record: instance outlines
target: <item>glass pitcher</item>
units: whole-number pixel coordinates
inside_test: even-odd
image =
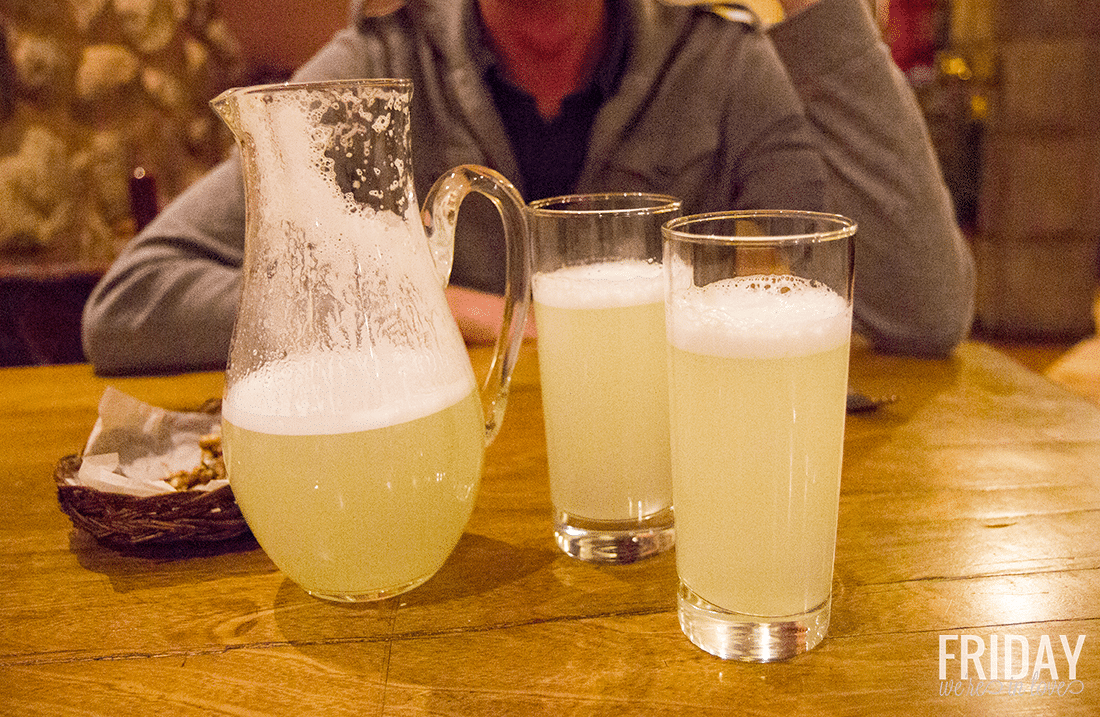
[[[241,154],[246,198],[246,231],[242,294],[231,342],[223,404],[223,436],[226,464],[235,497],[259,544],[284,574],[314,596],[337,601],[378,600],[408,591],[430,578],[453,551],[470,517],[479,486],[484,450],[499,428],[528,310],[529,269],[523,201],[513,186],[493,170],[465,164],[444,175],[430,189],[422,216],[415,195],[410,146],[411,81],[387,79],[271,85],[228,90],[210,103],[234,133]],[[488,378],[479,391],[464,343],[445,298],[459,205],[471,190],[488,196],[501,213],[509,252],[505,318]]]

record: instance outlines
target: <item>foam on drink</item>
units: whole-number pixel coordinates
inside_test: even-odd
[[[534,300],[539,303],[559,308],[580,309],[610,308],[655,303],[663,300],[662,268],[659,263],[638,259],[626,259],[615,261],[566,267],[550,272],[540,272],[533,277],[532,283]]]
[[[259,432],[284,435],[319,435],[371,430],[399,424],[437,413],[466,397],[474,388],[472,376],[440,385],[422,384],[407,385],[408,377],[401,369],[416,363],[411,355],[404,359],[393,357],[376,365],[364,357],[319,354],[265,365],[231,386],[223,403],[223,418],[238,427]]]
[[[464,343],[448,311],[434,309],[443,305],[438,281],[419,217],[407,217],[357,204],[339,184],[333,153],[352,152],[357,141],[352,125],[326,122],[323,118],[331,103],[341,103],[367,120],[370,102],[380,97],[396,103],[402,93],[381,91],[360,98],[357,93],[247,93],[241,96],[242,114],[269,125],[265,131],[252,132],[257,157],[280,157],[263,176],[258,195],[268,223],[258,228],[263,240],[256,265],[244,269],[266,273],[262,319],[265,344],[285,347],[285,357],[265,357],[264,364],[233,380],[223,405],[224,418],[240,428],[283,435],[320,435],[377,429],[424,417],[457,403],[473,389]],[[294,191],[265,191],[267,181]]]
[[[669,340],[676,347],[691,352],[715,356],[771,358],[809,354],[828,350],[850,340],[850,309],[845,299],[827,286],[795,276],[751,276],[722,280],[691,290],[674,293],[669,311]]]
[[[408,102],[409,96],[405,90],[381,88],[370,89],[322,90],[290,93],[280,92],[249,92],[238,96],[240,118],[260,124],[247,134],[255,145],[254,156],[280,159],[264,168],[277,171],[279,176],[270,175],[266,178],[287,183],[293,192],[263,192],[263,199],[271,209],[279,209],[288,216],[301,214],[301,207],[316,207],[318,201],[339,203],[337,214],[353,213],[361,209],[340,187],[334,175],[336,152],[354,160],[365,138],[404,131],[404,126],[393,122],[391,114],[401,114],[401,105]],[[391,179],[396,186],[405,181],[405,174],[412,169],[397,161],[391,168],[397,175]],[[360,179],[352,182],[357,190],[361,184],[375,183],[379,180],[366,174],[371,169],[364,164]],[[334,121],[326,117],[334,110],[337,117],[346,117],[346,121]],[[363,131],[363,124],[370,124],[370,130]]]

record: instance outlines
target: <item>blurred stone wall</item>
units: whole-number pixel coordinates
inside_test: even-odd
[[[1075,339],[1095,331],[1092,308],[1097,286],[1100,249],[1100,4],[1095,0],[970,0],[958,4],[956,37],[960,47],[978,58],[992,53],[987,83],[988,104],[975,251],[979,269],[978,323],[985,332],[1017,339]]]
[[[240,82],[241,64],[238,44],[214,11],[214,0],[0,0],[0,263],[31,261],[106,263],[135,232],[134,198],[140,207],[162,206],[219,161],[231,143],[231,136],[207,105],[219,91]]]

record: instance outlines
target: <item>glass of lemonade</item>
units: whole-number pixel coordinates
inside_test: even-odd
[[[667,363],[664,347],[665,324],[661,224],[680,215],[681,202],[672,196],[638,193],[567,195],[529,203],[528,219],[533,261],[532,284],[556,543],[567,554],[586,561],[615,564],[632,562],[665,551],[674,541],[669,451]]]
[[[677,524],[678,611],[682,630],[699,648],[723,658],[756,661],[784,660],[815,647],[828,629],[843,444],[850,339],[854,221],[835,215],[789,211],[754,211],[704,214],[679,218],[664,226],[672,472]]]

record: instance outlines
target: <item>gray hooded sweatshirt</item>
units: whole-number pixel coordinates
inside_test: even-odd
[[[765,31],[700,7],[673,6],[654,0],[627,0],[629,37],[626,62],[615,91],[598,110],[575,191],[651,191],[683,198],[685,214],[740,208],[806,208],[843,214],[857,220],[854,329],[882,351],[945,356],[968,334],[973,316],[974,268],[970,250],[960,232],[919,108],[907,83],[892,61],[862,0],[826,0]],[[240,290],[244,235],[244,202],[239,157],[235,153],[177,198],[127,246],[94,291],[84,311],[84,351],[100,374],[137,373],[224,367]],[[435,179],[454,166],[470,163],[493,167],[524,190],[516,159],[467,31],[475,0],[408,0],[400,10],[370,18],[353,3],[350,24],[296,73],[295,81],[395,76],[413,80],[412,149],[417,193],[422,199]],[[451,284],[500,293],[504,279],[504,254],[494,208],[473,194],[463,205]]]

